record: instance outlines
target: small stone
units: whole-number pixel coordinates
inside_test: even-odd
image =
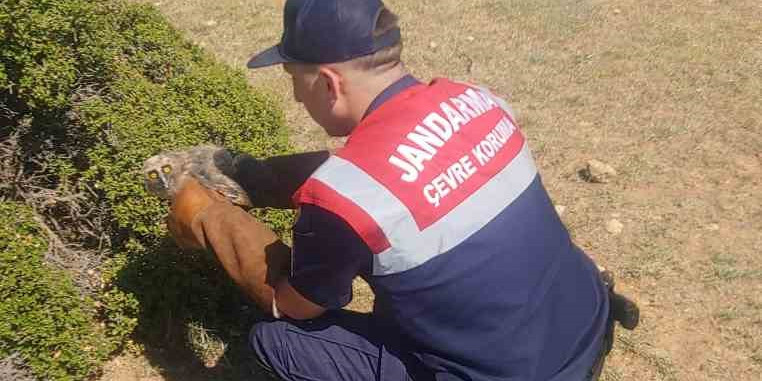
[[[467,36],[466,40],[467,39],[470,43],[471,42],[475,41],[475,37],[473,36]]]
[[[438,45],[436,42],[432,41],[433,42],[430,42],[429,46],[431,49],[435,49],[439,46]]]
[[[207,27],[212,27],[217,25],[217,21],[215,20],[209,20],[205,22],[204,21],[204,25],[209,26]]]
[[[87,274],[91,276],[95,274],[95,271],[92,269],[88,269],[86,272]]]
[[[620,14],[621,12],[621,10],[617,8],[615,8],[614,10],[613,8],[613,13],[616,14]]]
[[[711,231],[718,231],[720,228],[719,224],[715,223],[711,223],[713,224],[709,224],[706,228]]]
[[[606,224],[606,230],[610,233],[614,235],[618,235],[618,234],[622,233],[624,226],[619,220],[615,219],[610,219]]]
[[[563,215],[566,209],[566,206],[562,205],[555,205],[555,209],[558,215],[561,216]]]
[[[585,167],[580,172],[584,180],[593,183],[607,183],[618,174],[614,168],[608,164],[598,160],[593,159],[588,161]]]

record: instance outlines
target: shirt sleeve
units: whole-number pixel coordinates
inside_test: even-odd
[[[335,214],[317,206],[306,204],[301,207],[299,217],[293,228],[292,270],[289,279],[289,284],[307,299],[327,309],[338,309],[349,303],[352,298],[352,282],[357,275],[369,273],[372,265],[372,252],[355,231],[341,218]]]
[[[238,154],[234,160],[232,177],[247,193],[255,207],[293,208],[291,196],[319,166],[323,164],[331,155],[327,150],[269,157],[261,160],[247,154]]]

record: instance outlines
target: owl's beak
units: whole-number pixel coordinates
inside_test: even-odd
[[[159,173],[159,178],[165,190],[169,190],[168,177],[162,172]]]

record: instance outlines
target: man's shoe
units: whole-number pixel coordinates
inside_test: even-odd
[[[600,274],[602,280],[608,289],[610,298],[610,313],[613,320],[618,321],[624,329],[633,330],[639,325],[639,308],[635,302],[624,296],[615,292],[614,289],[615,283],[613,275],[610,271],[604,269]]]

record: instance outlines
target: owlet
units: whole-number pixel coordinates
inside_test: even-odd
[[[185,181],[191,176],[195,177],[203,186],[218,192],[237,205],[246,208],[251,208],[252,204],[246,192],[232,178],[235,168],[232,154],[224,148],[212,145],[200,145],[185,150],[164,152],[149,158],[144,162],[143,169],[145,187],[148,192],[166,200],[171,200],[177,191],[181,189]]]

